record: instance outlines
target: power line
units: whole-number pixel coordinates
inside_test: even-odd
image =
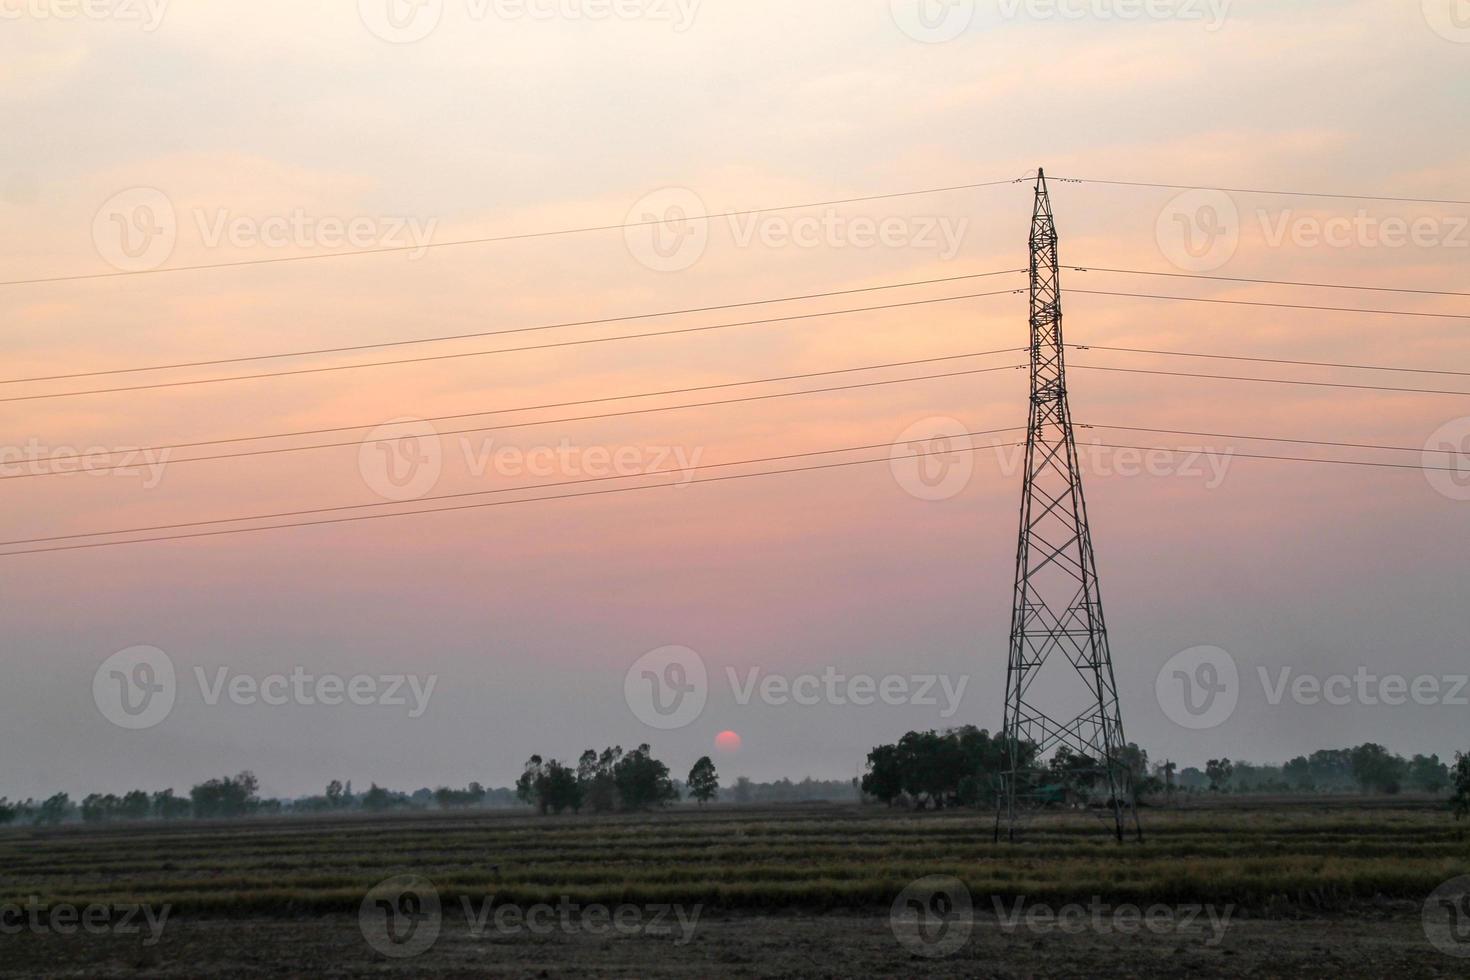
[[[1108,268],[1096,266],[1063,266],[1071,271],[1103,273],[1257,284],[1283,285],[1288,286],[1386,292],[1439,296],[1470,297],[1470,292],[1321,282],[1297,281],[1160,271]]]
[[[668,488],[674,484],[660,483],[509,500],[487,501],[423,510],[400,511],[244,528],[220,529],[124,540],[61,545],[0,553],[0,558],[35,554],[228,535],[450,512],[488,507],[513,505],[644,490]],[[891,456],[689,480],[690,485],[835,469],[891,461]],[[1459,468],[1437,467],[1303,457],[1232,453],[1232,458],[1285,461],[1427,471],[1462,472]],[[914,457],[1015,447],[1023,444],[1016,442],[935,451],[915,452]],[[1197,452],[1193,450],[1099,443],[1100,448],[1166,452],[1174,454]],[[820,451],[770,459],[793,458],[798,456],[825,455],[858,449]],[[734,465],[751,465],[755,460],[741,463],[711,464],[701,468]],[[536,486],[505,489],[533,490],[561,484],[548,484]],[[631,476],[595,478],[599,480],[631,478]],[[88,536],[112,533],[129,533],[121,532],[97,532]],[[687,470],[669,470],[660,472],[681,473]]]
[[[1070,348],[1078,350],[1091,350],[1229,360],[1250,362],[1365,370],[1459,376],[1470,376],[1470,372],[1463,371],[1334,362],[1329,362],[1208,353],[1082,344],[1067,344]]]
[[[410,501],[386,501],[334,506],[169,524],[1,541],[0,547],[110,535],[140,533],[249,521],[274,519],[386,506],[483,496],[552,487],[570,486],[675,473],[681,474],[695,471],[774,462],[825,455],[893,448],[893,442],[873,444],[750,459],[721,463],[662,469],[642,473],[592,477],[526,486],[518,486],[426,496]],[[957,434],[951,438],[976,437],[1024,429],[1024,425]],[[970,447],[970,449],[952,449],[947,452],[968,451],[981,447]]]
[[[1470,319],[1470,314],[1459,314],[1336,307],[1216,298],[1121,292],[1069,288],[1062,291],[1066,293],[1193,302],[1317,311],[1358,313],[1381,315],[1454,319],[1465,320]]]
[[[1326,459],[1321,458],[1238,453],[1232,451],[1229,455],[1233,458],[1286,461],[1397,469],[1407,469],[1431,472],[1441,472],[1462,473],[1462,469],[1458,467],[1435,467],[1410,464],[1352,460]],[[1164,452],[1176,454],[1197,452],[1198,450],[1151,446],[1135,446],[1104,443],[1093,443],[1101,448]]]
[[[27,401],[86,395],[123,393],[227,382],[255,380],[396,365],[442,361],[461,358],[553,349],[600,343],[697,333],[752,325],[785,323],[823,317],[888,310],[1002,295],[1016,295],[1023,290],[1001,290],[846,309],[757,319],[660,331],[589,338],[484,351],[474,351],[344,365],[335,365],[214,378],[194,379],[109,388],[2,397],[0,403]]]
[[[1171,183],[1059,177],[1052,180],[1070,183],[1089,183],[1102,185],[1140,187],[1183,190],[1209,190],[1232,193],[1334,199],[1408,203],[1443,204],[1470,206],[1470,200],[1439,199],[1392,196],[1249,188],[1240,188]]]
[[[42,548],[0,553],[0,558],[59,551],[79,550],[182,539],[207,537],[401,517],[601,495],[642,490],[666,488],[674,484],[661,483],[638,486],[611,488],[512,500],[484,501],[447,507],[352,516],[256,527],[201,531],[125,540],[49,546]],[[832,469],[892,461],[890,456],[876,458],[713,477],[688,481],[691,485]],[[1021,443],[1009,443],[985,447],[976,446],[958,450],[949,449],[933,452],[915,452],[912,456],[925,456],[964,451],[973,452],[983,448],[1007,448]],[[808,454],[819,455],[853,450],[832,450]],[[609,477],[597,479],[625,479],[629,477]],[[532,486],[519,488],[525,490],[541,488]],[[683,470],[666,471],[679,474]]]
[[[1192,373],[1073,364],[1068,366],[1068,370],[1077,369],[1190,378],[1338,388],[1406,393],[1470,396],[1470,391],[1409,388],[1380,386],[1333,382],[1218,375],[1202,373]]]
[[[1278,442],[1336,448],[1348,448],[1391,451],[1430,453],[1455,456],[1470,456],[1470,451],[1430,449],[1426,448],[1303,439],[1299,438],[1220,433],[1131,426],[1120,426],[1091,423],[1077,423],[1079,428],[1119,431],[1146,432],[1208,438],[1239,439],[1250,441]]]
[[[495,409],[422,418],[414,421],[429,423],[608,402],[807,379],[863,371],[878,370],[1018,352],[1025,348],[1008,348],[773,377]],[[995,368],[951,372],[830,387],[606,413],[452,430],[439,434],[448,435],[613,418],[692,408],[718,406],[802,395],[834,392],[1016,369],[1024,365],[1005,365]],[[362,430],[379,426],[381,421],[360,424],[110,450],[65,457],[65,462],[84,464],[86,460],[124,453],[141,454]],[[1356,369],[1470,376],[1470,372],[1268,358],[1069,343],[1071,349],[1151,354]],[[1213,374],[1154,371],[1075,364],[1082,370],[1105,370],[1207,379],[1334,387],[1407,393],[1466,394],[1470,392],[1217,375]],[[273,448],[170,460],[170,464],[240,458],[361,445],[359,440]],[[0,481],[51,476],[73,475],[81,470],[70,469],[0,475]],[[119,463],[83,468],[89,474],[129,468],[135,464]],[[53,456],[23,461],[34,466],[57,461]]]
[[[79,274],[0,281],[0,286],[43,284],[222,269],[296,262],[489,244],[654,226],[668,223],[668,218],[595,225],[400,246],[386,246],[306,255],[282,256],[140,270],[124,270],[102,273]],[[690,222],[723,220],[790,210],[837,206],[883,200],[976,189],[1020,182],[1025,177],[923,189],[884,193],[834,200],[721,212],[703,215],[685,215],[678,220]]]
[[[336,347],[312,349],[224,358],[19,378],[0,379],[0,384],[20,384],[153,371],[224,365],[256,361],[343,353],[525,333],[726,310],[752,306],[783,303],[893,289],[932,285],[1025,272],[1025,268],[977,273],[932,279],[720,304],[714,305],[536,325],[509,329]]]
[[[564,418],[509,423],[435,432],[436,437],[545,425],[615,418],[685,409],[728,405],[804,395],[845,391],[1019,369],[1025,365],[1003,365],[996,367],[971,369],[913,377],[881,380],[787,392],[779,392],[668,406],[660,406]],[[888,364],[686,388],[480,412],[414,420],[420,423],[620,400],[800,379],[883,368],[1013,352],[1012,349]],[[371,428],[382,423],[371,423],[367,425],[352,426],[185,444],[108,451],[66,458],[80,460],[123,452],[138,454],[182,448]],[[166,465],[243,458],[336,448],[361,446],[361,439],[337,442],[272,448],[194,457],[166,461]],[[52,470],[0,476],[0,481],[72,474],[79,471]],[[95,473],[131,468],[132,464],[120,463],[90,468],[86,472]],[[29,462],[39,463],[54,462],[56,457],[43,457]]]

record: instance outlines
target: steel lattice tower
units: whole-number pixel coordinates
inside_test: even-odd
[[[1141,839],[1129,773],[1121,763],[1120,751],[1126,746],[1100,596],[1066,389],[1057,236],[1044,173],[1038,170],[1030,238],[1030,400],[1003,734],[1006,757],[994,836],[1014,838],[1018,811],[1037,800],[1033,760],[1062,748],[1093,760],[1080,769],[1106,791],[1117,838],[1121,841],[1129,815]],[[1058,657],[1065,657],[1072,669],[1063,668]]]

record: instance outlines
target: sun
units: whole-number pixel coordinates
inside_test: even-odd
[[[739,751],[742,745],[741,735],[732,730],[725,730],[717,734],[715,738],[715,748],[723,753],[733,754]]]

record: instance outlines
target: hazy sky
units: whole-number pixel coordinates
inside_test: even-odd
[[[712,212],[817,202],[1018,177],[1040,165],[1056,176],[1465,200],[1470,13],[1461,2],[956,1],[754,0],[219,2],[0,0],[0,280],[24,280],[422,244]],[[724,728],[741,733],[743,748],[716,757],[724,777],[852,777],[870,746],[918,727],[1000,724],[1020,478],[1011,455],[977,452],[971,478],[929,495],[887,464],[418,517],[0,559],[9,682],[0,687],[0,795],[180,786],[249,766],[269,793],[313,792],[332,777],[399,786],[511,782],[531,752],[573,759],[584,747],[649,742],[681,777]],[[1162,456],[1146,461],[1088,450],[1086,486],[1127,732],[1157,757],[1274,759],[1374,739],[1401,753],[1468,749],[1466,673],[1468,475],[1421,473],[1419,447],[1470,443],[1470,398],[1073,370],[1073,413],[1078,422],[1410,447],[1402,453],[1084,429],[1080,441],[1393,461],[1404,469]],[[1011,184],[697,224],[693,239],[650,228],[223,269],[0,286],[7,380],[454,335],[942,278],[1025,266],[1030,185]],[[495,356],[1,404],[5,476],[28,472],[20,455],[150,446],[363,425],[314,440],[351,446],[187,464],[182,457],[281,446],[276,440],[177,451],[163,469],[0,480],[5,541],[381,501],[382,445],[355,443],[375,424],[1018,347],[1026,342],[1025,297],[1006,296]],[[1255,278],[1470,290],[1467,207],[1054,183],[1064,264]],[[900,385],[389,444],[399,463],[437,453],[437,471],[404,492],[434,495],[582,478],[610,465],[660,468],[880,444],[948,417],[977,432],[1025,422],[1025,374],[1009,370]],[[1078,295],[1066,298],[1068,339],[1075,343],[1469,371],[1465,321]],[[1024,286],[1015,275],[714,313],[353,353],[0,386],[2,398],[403,358],[823,311]],[[1466,298],[1136,277],[1064,271],[1068,288],[1470,314]],[[960,697],[951,713],[938,683],[931,704],[742,703],[728,676],[796,678],[828,670],[849,677],[940,675]],[[673,732],[647,727],[624,694],[630,666],[671,644],[697,651],[710,678],[703,711]],[[299,668],[312,675],[434,678],[426,705],[253,703],[211,685],[261,683]],[[1157,679],[1171,657],[1201,645],[1227,650],[1239,672],[1234,712],[1206,729],[1172,721]],[[1467,378],[1074,351],[1073,364],[1469,390]],[[108,656],[141,644],[164,651],[176,674],[167,716],[134,731],[107,720]],[[1267,676],[1437,678],[1438,696],[1394,706],[1355,690],[1340,705],[1272,695]],[[1009,354],[907,369],[915,375],[1018,362]],[[781,391],[903,375],[892,370],[784,385]],[[777,390],[762,386],[657,400],[667,405]],[[621,402],[511,417],[554,418],[630,408]]]

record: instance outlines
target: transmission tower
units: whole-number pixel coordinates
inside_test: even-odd
[[[1057,236],[1044,172],[1038,171],[1030,236],[1030,403],[1003,730],[1006,757],[994,837],[1014,839],[1021,812],[1050,798],[1033,763],[1053,750],[1072,753],[1072,778],[1083,778],[1105,792],[1115,835],[1121,842],[1129,816],[1141,841],[1130,776],[1120,757],[1125,741],[1102,608],[1066,389]]]

